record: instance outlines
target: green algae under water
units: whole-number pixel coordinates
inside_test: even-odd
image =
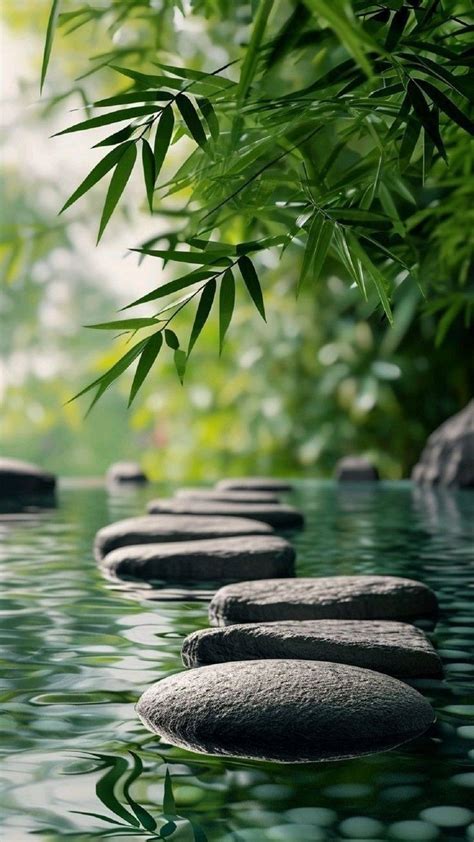
[[[214,589],[211,585],[161,590],[106,580],[95,563],[90,549],[95,532],[106,523],[143,512],[146,501],[164,490],[155,488],[109,492],[94,484],[64,483],[60,488],[58,509],[0,518],[2,589],[2,673],[1,736],[4,839],[14,842],[40,835],[43,840],[144,839],[253,842],[300,840],[474,840],[474,598],[473,555],[474,492],[438,492],[401,483],[339,487],[329,482],[304,481],[286,498],[307,514],[307,530],[291,536],[298,551],[298,573],[305,575],[384,573],[418,578],[434,588],[442,611],[432,638],[445,663],[445,680],[412,682],[436,707],[438,722],[428,734],[394,751],[338,763],[291,765],[226,760],[186,752],[168,745],[146,731],[135,715],[134,703],[147,685],[181,668],[180,647],[184,635],[207,624],[207,603]]]

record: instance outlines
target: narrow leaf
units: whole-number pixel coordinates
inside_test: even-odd
[[[199,282],[215,274],[210,271],[198,271],[194,270],[186,275],[162,285],[154,290],[122,308],[123,310],[164,297],[168,295],[186,288]]]
[[[394,15],[388,31],[385,45],[385,49],[389,52],[394,50],[402,36],[410,15],[410,11],[408,7],[402,6]]]
[[[173,793],[171,777],[167,767],[164,784],[163,806],[162,804],[163,814],[166,816],[176,816],[177,814],[175,801]]]
[[[416,83],[410,80],[407,87],[407,92],[410,98],[415,111],[423,125],[424,129],[431,138],[434,144],[447,164],[447,157],[443,142],[440,135],[438,123],[434,114],[429,108],[424,96]]]
[[[162,258],[163,260],[190,264],[213,265],[225,265],[229,263],[229,257],[221,256],[212,253],[184,251],[145,249],[143,248],[131,249],[133,251],[150,256]]]
[[[129,408],[135,397],[147,376],[162,346],[163,341],[162,332],[157,332],[148,339],[140,357],[132,384],[128,404]]]
[[[262,292],[259,280],[252,262],[246,255],[239,257],[238,263],[241,274],[248,291],[257,309],[265,322],[266,320],[265,310]]]
[[[313,217],[309,228],[306,246],[303,258],[301,271],[297,287],[297,294],[298,294],[313,262],[314,257],[321,230],[324,222],[324,218],[321,213],[316,212]]]
[[[59,213],[62,213],[75,202],[108,173],[120,159],[129,145],[125,144],[108,153],[92,170],[70,197],[64,205]]]
[[[107,107],[138,102],[152,102],[171,101],[175,97],[172,93],[165,91],[148,91],[142,90],[140,91],[132,90],[94,102],[94,107]]]
[[[158,324],[155,318],[135,318],[133,319],[127,319],[95,324],[85,325],[84,328],[107,330],[137,330],[141,328],[152,326]]]
[[[463,112],[442,92],[436,87],[429,82],[420,79],[416,81],[420,87],[422,87],[435,104],[451,119],[468,132],[469,134],[474,135],[474,122]]]
[[[319,235],[311,271],[312,280],[315,282],[318,280],[325,262],[332,241],[334,230],[334,226],[329,220],[325,220],[321,228]]]
[[[231,270],[227,269],[224,273],[220,286],[219,307],[219,355],[221,355],[226,334],[232,318],[235,302],[235,281]]]
[[[407,122],[400,146],[399,155],[400,168],[403,172],[408,167],[417,143],[422,127],[420,122],[412,117],[410,117]]]
[[[358,258],[370,277],[375,287],[381,303],[390,324],[393,324],[393,317],[385,285],[385,278],[373,263],[355,236],[351,234],[349,240],[352,252]]]
[[[100,127],[117,122],[123,121],[129,119],[156,113],[157,108],[153,106],[136,106],[125,110],[112,112],[77,123],[53,135],[55,137],[74,132],[86,130]]]
[[[155,183],[159,174],[167,153],[173,132],[174,126],[174,114],[170,105],[163,110],[157,127],[154,146],[155,170]]]
[[[176,103],[186,125],[197,144],[203,148],[207,145],[207,139],[195,108],[190,100],[182,94],[177,94]]]
[[[153,212],[153,198],[155,182],[155,161],[153,152],[147,140],[143,138],[142,141],[142,162],[146,191],[150,212]]]
[[[191,333],[187,355],[189,356],[208,318],[214,299],[216,291],[216,281],[213,277],[205,286],[201,295]]]
[[[141,352],[148,339],[144,339],[136,344],[107,371],[71,398],[67,403],[69,403],[85,394],[96,386],[107,388],[116,378],[126,370]]]
[[[218,119],[211,103],[208,98],[197,98],[197,104],[208,126],[211,136],[214,141],[218,140],[220,132]]]
[[[176,334],[173,330],[167,328],[164,330],[166,343],[171,349],[175,350],[179,349],[179,340]]]
[[[186,369],[187,357],[186,353],[180,349],[176,349],[174,352],[174,359],[175,367],[179,378],[182,385],[184,381],[184,377]]]
[[[157,88],[162,86],[169,87],[173,89],[181,90],[183,82],[169,77],[145,74],[132,70],[112,65],[111,64],[112,69],[125,76],[134,80],[139,85],[149,88],[153,87]]]
[[[40,88],[40,93],[41,93],[45,80],[50,58],[53,41],[58,19],[60,4],[60,0],[53,0],[48,21],[44,49],[42,62]]]
[[[107,194],[100,223],[97,242],[99,242],[105,229],[129,179],[135,163],[137,154],[136,145],[131,143],[127,148],[118,163],[112,177]]]
[[[129,139],[135,130],[135,128],[133,125],[129,125],[124,128],[108,136],[99,142],[94,144],[93,148],[100,148],[100,147],[118,144],[124,142]]]

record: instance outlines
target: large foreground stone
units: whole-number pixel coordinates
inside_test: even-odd
[[[107,472],[106,477],[107,482],[113,484],[129,484],[133,483],[138,484],[144,484],[148,482],[148,477],[137,463],[130,461],[118,462],[110,466]]]
[[[415,482],[434,485],[469,487],[474,486],[474,399],[462,411],[451,417],[430,435],[418,463],[413,469],[412,478]]]
[[[362,575],[358,576],[343,576],[253,581],[230,585],[222,588],[216,593],[209,607],[209,615],[213,625],[222,625],[289,620],[344,619],[367,620],[377,619],[400,620],[433,615],[437,610],[436,595],[425,585],[416,581],[399,577]]]
[[[165,741],[190,750],[209,754],[292,762],[344,759],[392,748],[423,733],[434,721],[434,713],[428,702],[414,689],[389,676],[352,666],[301,660],[265,660],[261,661],[244,661],[207,666],[168,677],[150,687],[139,700],[137,710],[146,727],[162,736]]]
[[[178,489],[175,493],[176,498],[188,500],[215,501],[253,504],[257,503],[264,504],[270,503],[274,504],[280,502],[278,496],[270,492],[252,491],[229,491],[214,489],[198,488],[184,488]]]
[[[186,581],[193,580],[223,580],[258,579],[263,576],[268,577],[290,576],[294,574],[294,565],[295,553],[291,545],[285,540],[275,535],[261,535],[243,536],[238,537],[160,544],[133,545],[114,550],[103,559],[103,565],[111,572],[117,575],[150,580]]]
[[[298,659],[350,664],[393,675],[408,677],[439,677],[443,674],[441,660],[425,634],[414,626],[398,622],[352,620],[315,620],[233,625],[222,628],[204,629],[191,634],[183,641],[182,658],[185,666],[192,667],[215,663],[259,659]]]
[[[286,481],[268,477],[243,477],[224,479],[215,484],[218,490],[228,490],[243,491],[252,490],[257,491],[282,492],[290,492],[293,488],[292,484]]]
[[[339,460],[336,466],[336,479],[341,482],[359,482],[376,481],[380,478],[377,468],[365,458],[356,456],[348,456]]]
[[[263,522],[280,529],[289,529],[302,528],[304,524],[304,517],[298,510],[290,506],[275,504],[249,504],[217,501],[189,500],[173,498],[174,499],[160,499],[152,500],[148,505],[147,509],[149,513],[170,513],[187,515],[220,516],[230,516],[248,518]]]
[[[54,496],[56,482],[55,476],[30,463],[20,460],[6,457],[0,459],[0,498],[37,497],[44,495]]]
[[[173,542],[258,534],[273,534],[272,528],[266,524],[248,519],[235,518],[168,515],[157,515],[130,518],[113,523],[104,527],[97,532],[94,544],[95,557],[99,559],[118,547],[141,544]]]

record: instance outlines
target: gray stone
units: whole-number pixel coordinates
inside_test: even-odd
[[[315,620],[233,625],[222,628],[204,629],[191,634],[183,641],[182,658],[185,666],[192,667],[221,662],[261,659],[296,659],[326,661],[349,664],[397,676],[412,677],[440,677],[442,673],[442,663],[431,643],[423,632],[410,624],[387,621],[340,620]]]
[[[106,475],[107,482],[114,484],[129,483],[144,484],[148,482],[148,477],[137,463],[130,461],[113,463],[109,468]]]
[[[257,579],[264,576],[269,578],[294,575],[294,565],[295,553],[291,545],[285,540],[275,535],[261,535],[247,536],[243,535],[238,537],[159,544],[133,545],[117,549],[105,556],[102,563],[109,571],[117,575],[150,580],[185,581],[196,580],[222,580]]]
[[[339,460],[336,466],[336,479],[341,482],[359,482],[376,481],[380,478],[377,468],[368,460],[362,457],[354,456],[348,456]]]
[[[218,590],[210,604],[209,615],[213,625],[222,625],[289,620],[345,619],[364,620],[380,619],[389,620],[404,620],[434,615],[437,610],[436,595],[424,584],[413,580],[391,576],[361,575],[255,581],[229,585]]]
[[[116,548],[131,545],[206,539],[258,534],[273,534],[272,528],[266,524],[248,519],[225,517],[211,517],[168,515],[147,515],[118,521],[104,527],[97,532],[94,544],[95,558],[100,559]]]
[[[306,762],[343,759],[390,749],[425,732],[435,719],[432,707],[417,691],[392,677],[358,667],[307,660],[271,660],[243,661],[207,666],[167,677],[150,687],[138,701],[137,711],[145,726],[162,737],[165,741],[186,749],[209,754],[288,762]]]
[[[288,492],[293,490],[293,485],[286,481],[268,477],[243,477],[224,479],[215,484],[218,490],[226,490],[245,491],[249,490],[271,492]]]
[[[257,503],[264,504],[270,503],[277,504],[281,501],[274,493],[255,491],[227,491],[214,489],[198,488],[184,488],[178,489],[175,493],[175,497],[179,499],[191,500],[214,501],[253,504]]]
[[[293,507],[280,504],[250,504],[214,501],[210,500],[174,499],[155,499],[149,503],[147,509],[149,513],[170,513],[186,515],[221,516],[230,516],[248,518],[263,522],[280,529],[295,529],[304,527],[304,516]]]
[[[469,487],[474,486],[474,399],[460,412],[450,418],[431,434],[417,464],[413,469],[412,478],[415,482],[424,484],[435,485]]]
[[[53,496],[55,491],[56,479],[54,475],[45,471],[38,466],[18,459],[2,457],[0,461],[0,498],[16,498],[29,497]]]

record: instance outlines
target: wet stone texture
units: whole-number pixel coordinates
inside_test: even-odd
[[[110,466],[107,472],[106,479],[108,483],[119,483],[129,483],[144,484],[148,482],[148,477],[137,463],[129,461],[125,462],[117,462]]]
[[[163,737],[165,741],[193,751],[211,754],[289,762],[305,762],[341,759],[389,749],[424,733],[434,721],[434,712],[430,705],[416,690],[389,676],[352,666],[302,660],[265,660],[261,661],[244,661],[207,666],[173,675],[153,685],[140,698],[136,709],[146,727]]]
[[[268,524],[275,528],[284,530],[302,528],[304,524],[304,517],[298,510],[290,506],[277,504],[241,503],[206,500],[184,499],[153,499],[148,505],[147,509],[149,513],[154,514],[158,513],[212,516],[230,516],[254,519]]]
[[[103,559],[102,564],[110,572],[120,576],[157,580],[178,581],[201,580],[238,580],[242,577],[258,579],[263,575],[267,577],[292,576],[294,572],[295,551],[285,539],[274,535],[243,536],[162,544],[131,545],[114,550]]]
[[[463,410],[450,418],[431,434],[418,462],[413,469],[412,478],[415,482],[423,484],[468,487],[474,487],[474,399]]]
[[[108,525],[97,532],[94,543],[95,558],[100,559],[116,548],[124,546],[151,543],[174,542],[257,534],[273,534],[272,528],[268,525],[254,520],[229,517],[212,517],[169,515],[144,516],[124,519]]]
[[[241,624],[197,631],[185,638],[182,649],[182,659],[186,667],[194,667],[214,663],[257,659],[298,659],[350,664],[401,677],[439,677],[443,674],[441,660],[425,634],[414,626],[399,622],[335,620],[318,620],[314,621],[294,621],[254,624]]]
[[[245,491],[249,490],[275,492],[288,492],[293,490],[293,485],[287,481],[266,477],[243,477],[241,478],[235,478],[223,479],[216,484],[216,489],[221,490],[237,490]]]
[[[265,580],[250,582],[242,582],[221,588],[215,595],[209,607],[209,617],[213,625],[230,625],[236,623],[248,623],[293,620],[340,619],[369,620],[374,619],[397,620],[411,619],[434,615],[437,611],[437,599],[432,590],[420,582],[398,577],[373,575],[369,576],[336,576],[316,578],[298,578],[294,580]]]
[[[341,482],[378,481],[379,475],[377,468],[368,460],[362,457],[350,456],[339,460],[336,467],[336,479]]]
[[[275,504],[281,502],[276,494],[269,492],[248,490],[248,491],[229,491],[196,487],[186,487],[177,490],[174,496],[181,500],[191,500],[214,501],[251,504],[259,503],[264,504],[270,503]]]
[[[0,498],[32,497],[45,495],[50,496],[54,495],[56,483],[56,479],[54,475],[45,471],[36,465],[20,460],[5,457],[0,459]]]

